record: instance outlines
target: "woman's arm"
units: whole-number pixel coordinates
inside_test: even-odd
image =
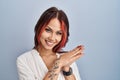
[[[49,70],[44,77],[43,80],[57,80],[58,78],[58,76],[61,71],[63,71],[63,68],[65,68],[65,66],[69,66],[78,59],[82,56],[82,50],[78,47],[76,48],[75,49],[64,54],[60,56],[60,58],[56,60],[51,68],[50,70],[49,68]],[[26,65],[25,60],[22,59],[24,58],[18,58],[17,61],[17,67],[19,76],[19,80],[40,80],[37,75],[37,78],[36,76],[31,70],[27,64]],[[67,80],[67,79],[71,80],[75,80],[74,74],[73,74],[69,76],[65,76],[65,79]]]
[[[62,65],[61,67],[60,61],[61,60],[57,59],[51,68],[52,69],[49,69],[48,73],[46,75],[43,80],[57,80],[58,78],[59,72],[60,74],[61,69]]]
[[[83,54],[84,46],[80,45],[82,46],[79,46],[68,53],[69,60],[68,61],[66,57],[66,62],[69,61],[69,63],[68,64],[63,66],[62,70],[68,73],[67,74],[66,76],[66,74],[64,75],[65,79],[66,80],[81,80],[80,77],[80,76],[77,66],[75,62],[75,60],[79,59],[82,55],[83,57]],[[72,64],[72,69],[70,65]],[[70,55],[69,56],[69,54],[70,54]]]
[[[75,76],[74,75],[71,67],[69,66],[67,66],[63,68],[63,70],[65,73],[64,72],[63,74],[65,78],[65,80],[76,80]],[[65,72],[66,73],[68,73],[66,76]]]
[[[44,80],[57,80],[58,76],[58,74],[62,71],[66,72],[66,73],[70,71],[71,70],[73,69],[69,67],[71,66],[70,65],[73,63],[83,55],[83,46],[80,46],[76,48],[71,51],[68,52],[60,56],[60,58],[56,60],[53,66],[48,72],[44,78]],[[65,75],[64,73],[65,80],[76,80],[75,76],[71,71],[69,75]]]

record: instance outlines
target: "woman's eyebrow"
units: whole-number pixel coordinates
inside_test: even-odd
[[[63,33],[63,32],[64,31],[60,30],[56,32]]]
[[[48,25],[46,28],[50,28],[48,29],[52,30],[51,26]]]
[[[47,25],[48,28],[52,30],[51,26],[49,25]],[[57,30],[61,32],[63,31],[61,30]]]
[[[52,26],[48,25],[46,26],[50,28]]]

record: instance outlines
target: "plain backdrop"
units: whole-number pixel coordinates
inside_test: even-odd
[[[120,0],[0,0],[0,80],[18,80],[18,78],[16,66],[16,58],[23,53],[27,51],[32,49],[34,45],[34,27],[41,14],[48,8],[52,6],[54,6],[65,11],[69,19],[70,27],[70,34],[69,41],[64,49],[66,50],[70,50],[77,46],[77,45],[81,44],[85,46],[85,52],[84,50],[85,55],[77,61],[78,66],[81,76],[82,80],[120,80],[120,4],[119,6]]]

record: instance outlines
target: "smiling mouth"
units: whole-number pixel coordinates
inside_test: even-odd
[[[45,39],[46,44],[51,47],[54,45],[54,42],[53,42],[46,40]]]

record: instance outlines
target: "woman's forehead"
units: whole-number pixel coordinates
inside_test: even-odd
[[[59,30],[61,30],[61,25],[60,21],[56,18],[52,19],[51,19],[47,26],[47,27],[51,27],[49,28],[54,29],[58,31]]]

